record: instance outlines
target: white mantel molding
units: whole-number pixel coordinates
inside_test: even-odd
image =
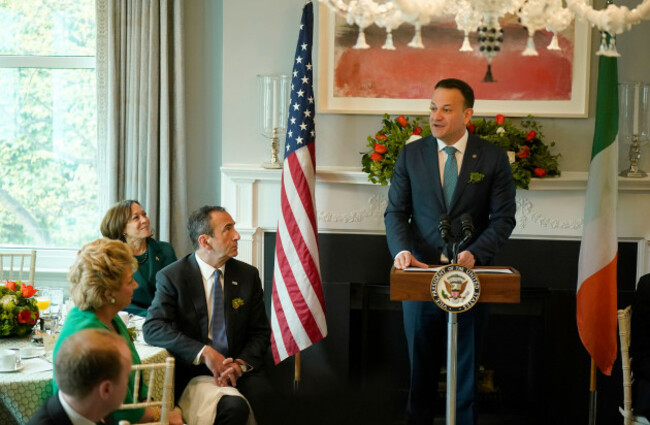
[[[564,171],[560,177],[550,177],[542,179],[532,178],[529,191],[550,190],[586,190],[588,172]],[[265,169],[253,164],[226,164],[221,167],[222,173],[234,181],[251,182],[263,180],[280,182],[281,177],[281,170],[275,169]],[[317,183],[332,183],[376,186],[368,180],[367,174],[354,167],[321,166],[317,168]],[[650,176],[642,178],[629,178],[619,177],[619,191],[637,191],[650,193]]]
[[[384,234],[383,214],[386,206],[388,187],[372,184],[365,173],[356,168],[344,167],[317,167],[316,202],[319,233]],[[262,270],[263,231],[275,231],[280,204],[280,192],[281,170],[266,169],[250,164],[227,164],[221,167],[222,178],[221,197],[223,206],[227,208],[236,221],[243,242],[240,246],[240,259],[249,261]],[[553,239],[560,238],[579,239],[582,232],[582,219],[584,208],[584,197],[588,176],[588,172],[563,172],[561,177],[533,179],[528,190],[517,190],[517,226],[512,234],[514,238]],[[650,236],[650,177],[636,179],[620,177],[619,181],[618,216],[617,231],[620,239],[641,241],[642,251],[639,259],[640,273],[650,268],[650,252],[647,242]]]

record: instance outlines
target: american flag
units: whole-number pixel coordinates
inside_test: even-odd
[[[311,58],[313,23],[313,6],[311,2],[304,5],[292,74],[291,91],[281,189],[281,208],[276,237],[274,280],[272,292],[271,317],[272,336],[271,341],[272,353],[276,364],[310,346],[326,336],[325,306],[320,275],[320,266],[314,198],[315,178],[315,129],[314,122],[315,108],[313,92],[313,68]]]

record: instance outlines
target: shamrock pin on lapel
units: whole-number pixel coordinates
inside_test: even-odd
[[[238,297],[232,300],[232,308],[236,310],[245,304],[243,299]]]
[[[470,177],[468,183],[478,183],[482,181],[485,177],[485,175],[479,172],[472,172],[471,174],[470,172]]]

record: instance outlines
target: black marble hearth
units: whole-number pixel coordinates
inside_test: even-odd
[[[271,371],[277,386],[291,401],[292,409],[300,420],[295,423],[326,424],[398,424],[402,422],[408,384],[408,363],[401,317],[401,304],[389,300],[389,271],[392,263],[383,235],[320,234],[319,239],[321,254],[321,272],[325,294],[329,335],[326,340],[302,352],[302,379],[297,396],[292,397],[293,360],[289,358]],[[494,378],[484,381],[486,387],[479,397],[479,425],[498,424],[566,424],[587,423],[589,402],[589,358],[578,337],[575,316],[575,295],[579,241],[511,239],[497,258],[497,264],[515,267],[522,275],[521,304],[492,304],[480,365]],[[622,405],[622,382],[619,360],[611,377],[598,376],[598,425],[621,423],[618,406]],[[635,284],[637,244],[622,241],[619,245],[618,304],[620,308],[630,304]],[[264,281],[269,309],[275,233],[265,233],[264,238]],[[444,380],[441,384],[440,413],[444,417]]]

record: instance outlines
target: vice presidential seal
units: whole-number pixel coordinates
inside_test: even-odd
[[[430,290],[432,298],[439,307],[447,312],[460,313],[464,312],[472,308],[478,301],[480,294],[480,283],[476,274],[470,269],[457,264],[451,264],[440,269],[434,276],[430,286]]]

